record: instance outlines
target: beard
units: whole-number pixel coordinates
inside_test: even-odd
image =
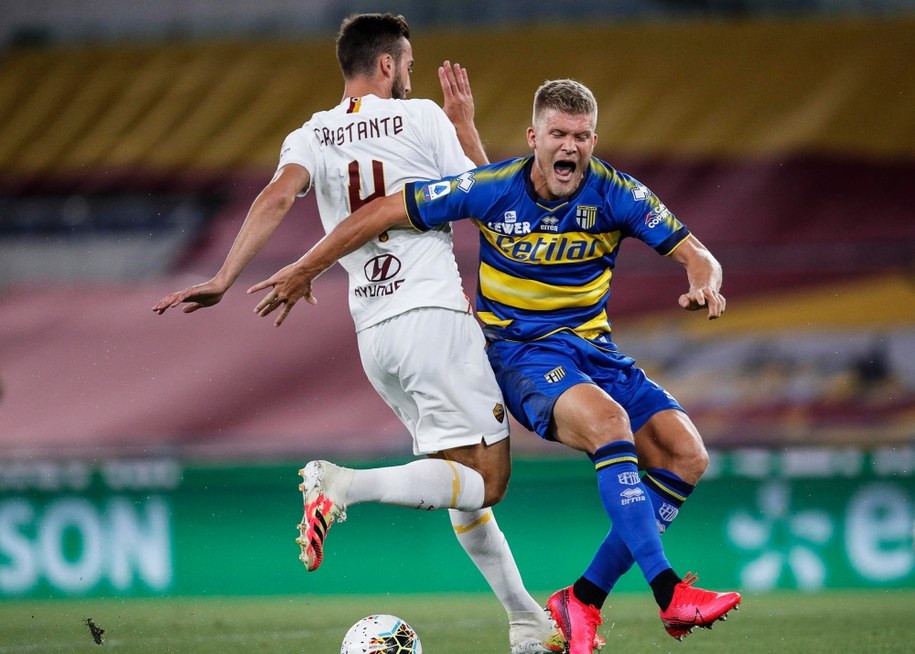
[[[393,82],[391,92],[391,97],[394,99],[401,100],[406,99],[406,93],[404,84],[402,83],[400,79],[395,79]]]

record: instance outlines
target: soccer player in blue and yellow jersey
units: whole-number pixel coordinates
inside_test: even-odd
[[[601,618],[600,609],[618,578],[636,562],[652,589],[666,630],[679,640],[697,626],[708,627],[741,602],[738,592],[716,593],[695,587],[695,575],[677,576],[665,555],[659,534],[668,527],[706,469],[709,460],[698,431],[676,399],[645,375],[612,341],[606,306],[620,242],[634,236],[685,267],[690,288],[678,298],[681,308],[705,311],[712,320],[725,310],[720,264],[647,187],[592,156],[596,140],[597,103],[589,89],[572,79],[545,82],[535,94],[532,124],[526,135],[534,155],[481,167],[441,181],[407,183],[402,194],[377,200],[352,215],[300,259],[250,290],[272,289],[255,310],[263,316],[282,304],[279,325],[299,298],[312,302],[311,281],[341,256],[393,226],[426,230],[446,229],[450,220],[472,218],[481,232],[477,309],[487,337],[489,358],[513,416],[542,437],[587,453],[595,466],[600,496],[612,526],[589,566],[574,584],[553,594],[546,604],[569,642],[571,654],[590,654]]]

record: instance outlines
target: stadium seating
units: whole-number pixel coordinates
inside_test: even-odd
[[[349,453],[404,448],[400,425],[365,382],[357,359],[341,273],[331,272],[319,281],[320,306],[303,308],[279,331],[249,315],[255,301],[243,288],[295,258],[321,235],[312,197],[299,202],[280,232],[218,309],[187,315],[154,316],[149,308],[165,292],[205,278],[217,269],[252,199],[271,175],[283,136],[316,110],[338,102],[342,86],[329,38],[305,42],[224,41],[12,48],[0,57],[0,375],[5,391],[0,408],[0,443],[9,451],[56,451],[86,443],[118,450],[260,453],[336,448]],[[655,350],[651,336],[634,338],[643,325],[665,324],[682,347],[746,336],[784,309],[788,291],[803,293],[781,321],[800,327],[826,314],[832,326],[853,304],[833,315],[824,300],[860,288],[887,298],[849,327],[855,334],[889,322],[891,331],[915,323],[905,289],[915,264],[915,188],[910,182],[915,172],[915,82],[906,65],[915,58],[915,20],[889,22],[789,22],[591,25],[569,31],[575,49],[546,29],[416,34],[415,96],[440,97],[433,67],[446,56],[470,67],[480,129],[492,159],[524,153],[532,91],[546,77],[572,76],[592,86],[601,104],[598,154],[648,184],[722,259],[731,309],[721,328],[738,324],[736,337],[697,320],[682,320],[672,307],[683,286],[682,272],[643,247],[625,244],[611,306],[619,339],[642,351],[647,366],[658,371],[708,422],[713,445],[799,438],[799,431],[763,429],[768,418],[800,411],[808,434],[830,405],[817,400],[776,406],[703,403]],[[915,383],[906,377],[876,436],[889,442],[905,436],[897,425],[912,411]],[[457,253],[468,291],[474,286],[475,234],[467,224],[457,226]],[[760,414],[758,431],[733,434],[734,415]],[[892,336],[894,362],[910,347]],[[518,438],[518,449],[542,447],[534,439]]]

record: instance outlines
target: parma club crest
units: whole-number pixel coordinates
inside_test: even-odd
[[[592,229],[596,223],[597,213],[598,210],[596,206],[580,205],[576,207],[576,222],[582,229],[587,230]]]

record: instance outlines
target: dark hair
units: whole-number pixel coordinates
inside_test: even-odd
[[[403,16],[386,13],[352,14],[343,20],[336,41],[336,53],[344,78],[350,79],[355,76],[372,74],[378,57],[384,54],[390,54],[398,63],[403,51],[402,38],[409,39],[409,26]]]

